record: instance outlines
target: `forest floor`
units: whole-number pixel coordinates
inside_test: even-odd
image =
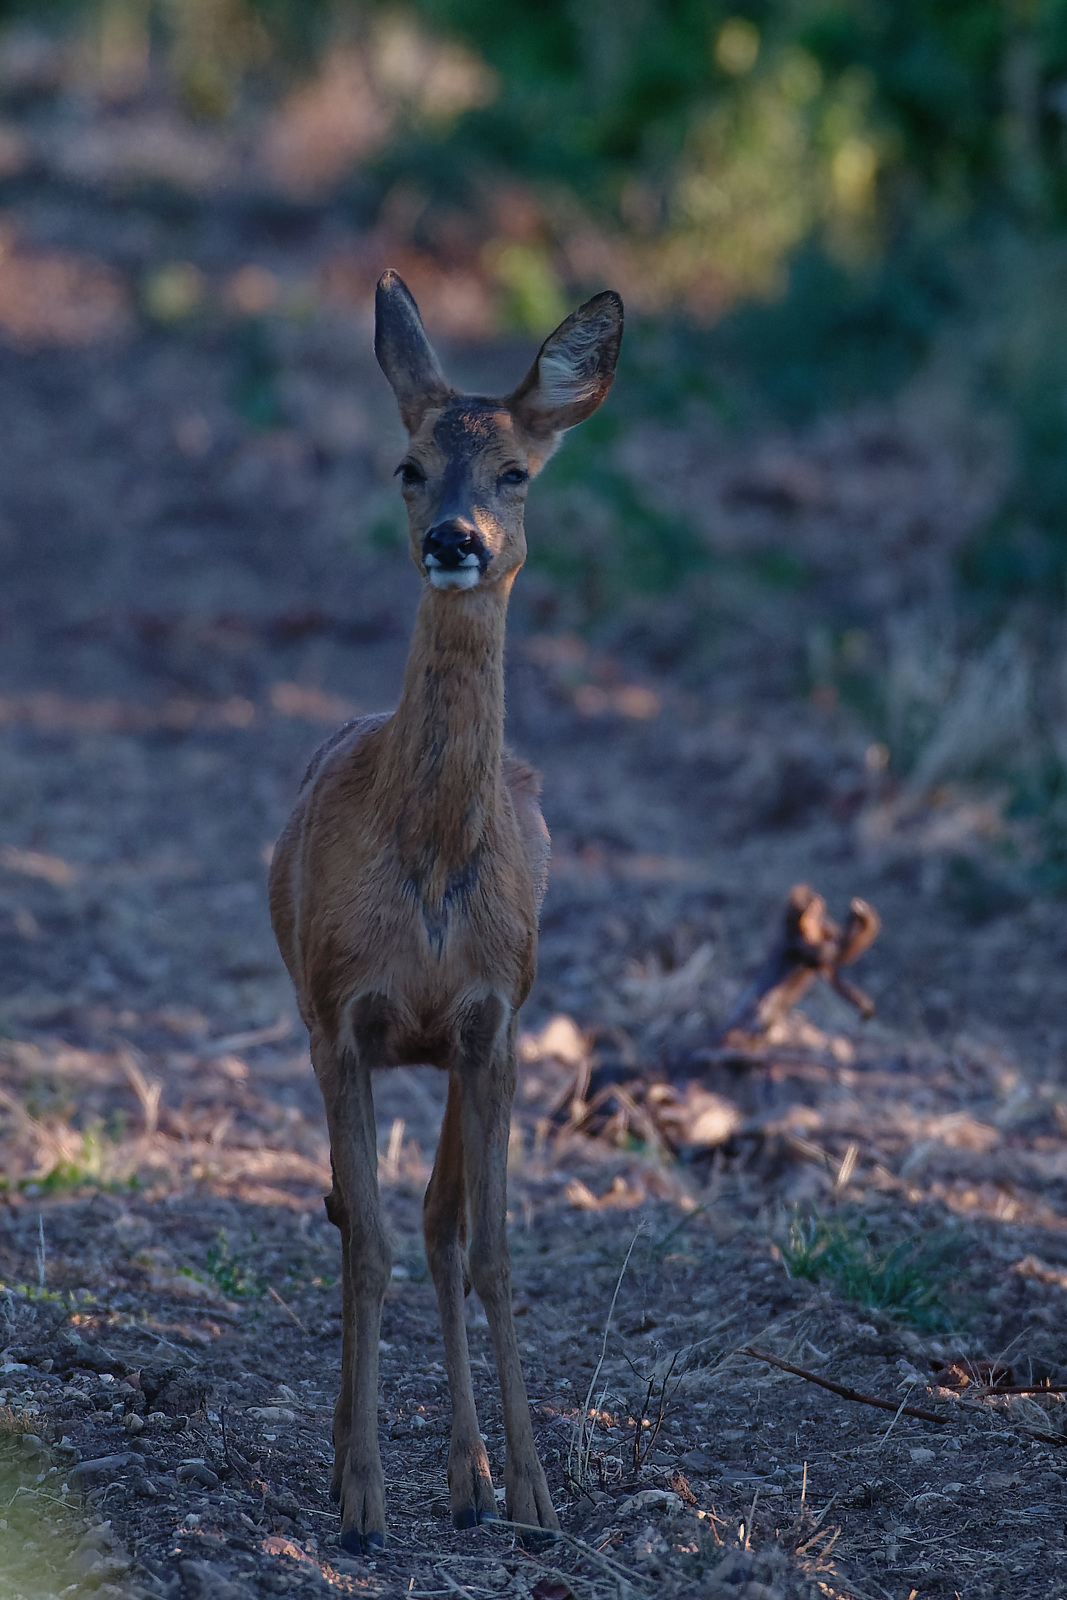
[[[554,850],[537,985],[525,1017],[509,1203],[516,1311],[539,1444],[566,1535],[551,1551],[525,1551],[507,1529],[453,1532],[445,1492],[449,1402],[419,1219],[443,1088],[431,1070],[395,1071],[378,1084],[380,1169],[396,1257],[382,1325],[381,1421],[391,1523],[388,1553],[373,1562],[343,1555],[326,1486],[340,1347],[339,1244],[321,1209],[330,1174],[322,1107],[264,903],[268,856],[310,752],[338,721],[396,698],[417,587],[392,511],[400,428],[370,353],[369,292],[390,241],[360,242],[329,209],[160,194],[49,163],[43,143],[32,168],[4,182],[7,251],[0,261],[0,888],[1,1412],[0,1567],[4,1595],[113,1594],[234,1600],[253,1595],[802,1596],[1055,1600],[1067,1593],[1067,1230],[1067,936],[1057,900],[997,886],[1005,848],[1029,848],[991,789],[909,788],[887,774],[882,747],[808,670],[828,629],[853,639],[938,589],[958,541],[977,525],[995,488],[996,455],[960,426],[936,385],[888,406],[791,434],[733,434],[697,406],[673,424],[624,427],[607,444],[618,474],[695,527],[716,562],[681,592],[637,597],[582,632],[564,581],[536,563],[538,527],[581,511],[580,486],[532,491],[530,568],[516,586],[509,659],[509,739],[541,769]],[[616,1057],[671,1071],[705,1047],[760,959],[795,882],[811,882],[837,916],[860,894],[880,912],[884,930],[858,973],[879,1008],[866,1026],[830,991],[811,991],[803,1021],[746,1064],[714,1059],[699,1072],[706,1123],[667,1145],[553,1132],[548,1116],[583,1066]],[[484,1317],[472,1295],[468,1315],[482,1423],[497,1474],[503,1441]],[[448,352],[470,384],[516,381],[532,349],[483,343]],[[150,315],[176,263],[195,263],[199,310]],[[891,1408],[832,1392],[751,1354],[753,1347]],[[330,296],[354,250],[364,275],[351,305]],[[270,283],[311,285],[297,312],[270,306]]]

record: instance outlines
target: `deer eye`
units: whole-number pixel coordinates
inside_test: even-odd
[[[414,486],[424,484],[426,480],[425,475],[415,463],[410,461],[404,461],[396,470],[395,475],[400,476],[403,486]]]
[[[529,475],[527,471],[517,466],[511,466],[502,473],[499,481],[501,485],[516,486],[526,483]]]

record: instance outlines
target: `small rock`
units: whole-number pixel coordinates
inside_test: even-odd
[[[40,1437],[32,1433],[23,1433],[21,1440],[21,1451],[24,1458],[30,1463],[34,1470],[41,1470],[48,1463],[49,1455],[48,1449]]]
[[[125,1452],[81,1462],[69,1471],[68,1480],[72,1488],[81,1488],[98,1479],[115,1476],[137,1459],[132,1452]]]
[[[911,1449],[909,1453],[912,1461],[917,1464],[925,1464],[935,1460],[935,1454],[934,1450],[924,1447],[917,1447]]]
[[[682,1510],[683,1503],[679,1495],[670,1491],[654,1489],[646,1489],[638,1492],[624,1500],[619,1507],[617,1514],[621,1519],[637,1511],[646,1513],[655,1510],[676,1514]]]
[[[145,1425],[144,1418],[135,1412],[128,1412],[123,1419],[123,1425],[126,1431],[131,1435],[135,1435],[143,1431]]]
[[[176,1476],[179,1481],[186,1480],[192,1480],[197,1482],[207,1489],[217,1488],[220,1480],[217,1474],[202,1461],[189,1461],[181,1463],[176,1470]]]
[[[110,1521],[104,1521],[88,1529],[81,1538],[76,1548],[76,1554],[88,1550],[100,1552],[112,1549],[115,1542]]]

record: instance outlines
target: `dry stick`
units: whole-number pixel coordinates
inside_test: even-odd
[[[745,1346],[738,1353],[751,1356],[811,1382],[848,1400],[895,1412],[893,1426],[901,1414],[940,1424],[949,1420],[946,1416],[904,1403],[898,1406],[880,1397],[869,1395],[819,1376],[756,1347]],[[1067,1446],[1067,1435],[1057,1435],[1045,1430],[1034,1428],[1010,1418],[1005,1418],[1011,1427],[1042,1442],[1062,1448]],[[988,1415],[986,1408],[960,1397],[955,1403],[962,1409],[968,1409]],[[991,1389],[985,1392],[991,1396],[1012,1391]],[[1030,1392],[1061,1392],[1057,1389],[1036,1389]],[[1024,1387],[1014,1392],[1027,1392]]]
[[[760,1491],[759,1485],[756,1487],[749,1513],[744,1524],[744,1550],[748,1551],[751,1547],[751,1540],[754,1517]]]
[[[499,1519],[486,1525],[491,1531],[502,1530],[513,1530],[520,1535],[532,1535],[542,1540],[549,1538],[554,1542],[562,1542],[609,1573],[621,1587],[641,1586],[644,1580],[621,1565],[576,1537],[561,1530],[547,1530],[539,1526],[534,1526],[503,1519]]]
[[[969,1384],[965,1392],[967,1398],[974,1396],[1022,1395],[1045,1394],[1054,1395],[1067,1393],[1067,1385],[1055,1385],[1048,1383],[1040,1383],[1031,1385],[991,1385]],[[964,1398],[964,1393],[960,1392],[959,1398]],[[957,1398],[957,1394],[952,1394],[953,1399]]]
[[[641,1436],[640,1429],[640,1421],[634,1436],[634,1473],[635,1479],[647,1460],[654,1445],[666,1416],[667,1401],[667,1385],[673,1374],[680,1352],[675,1352],[672,1356],[667,1372],[662,1379],[656,1419],[650,1430],[650,1434],[643,1450],[639,1449]],[[653,1375],[642,1412],[643,1416],[653,1395],[655,1380]],[[669,1398],[673,1399],[681,1379],[681,1374]]]
[[[438,1591],[438,1593],[447,1592],[461,1596],[463,1600],[471,1600],[471,1591],[462,1586],[445,1571],[437,1567],[436,1572],[438,1577],[443,1580],[447,1587],[445,1591]]]
[[[1000,1419],[1016,1430],[1041,1442],[1061,1448],[1067,1446],[1067,1434],[1057,1435],[1046,1430],[1035,1428],[1009,1417],[1001,1417]],[[970,1410],[989,1417],[990,1413],[986,1407],[969,1401],[961,1400],[957,1403],[961,1409]]]
[[[803,1544],[797,1547],[797,1554],[803,1554],[810,1546],[814,1540],[822,1524],[833,1507],[841,1497],[840,1491],[830,1499],[816,1520],[808,1537]]]
[[[226,1425],[226,1402],[223,1402],[220,1409],[220,1419],[223,1447],[224,1458],[227,1465],[233,1471],[237,1470],[231,1456]]]
[[[906,1397],[905,1397],[885,1432],[880,1438],[877,1445],[877,1449],[881,1449],[885,1444],[904,1411],[906,1404]]]
[[[272,1285],[268,1285],[268,1294],[285,1312],[298,1328],[306,1337],[310,1337],[306,1328],[295,1312],[284,1300]]]
[[[915,1417],[921,1420],[942,1424],[947,1420],[944,1416],[922,1408],[906,1405],[898,1407],[895,1402],[867,1394],[825,1378],[756,1347],[746,1346],[740,1352],[804,1379],[848,1400],[873,1406],[883,1410]]]
[[[574,1440],[568,1455],[568,1474],[573,1460],[577,1469],[584,1477],[587,1473],[596,1421],[595,1413],[592,1426],[586,1438],[586,1422],[592,1397],[605,1359],[612,1318],[617,1300],[630,1257],[642,1230],[639,1226],[630,1244],[622,1265],[609,1308],[604,1330],[601,1352],[591,1379]]]

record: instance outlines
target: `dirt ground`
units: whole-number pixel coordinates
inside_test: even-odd
[[[448,1398],[418,1219],[443,1096],[432,1071],[395,1071],[378,1086],[380,1163],[396,1258],[382,1326],[382,1432],[391,1521],[388,1554],[371,1562],[343,1556],[325,1487],[340,1348],[339,1246],[322,1210],[329,1160],[321,1105],[264,906],[268,855],[311,749],[345,715],[390,705],[399,683],[418,581],[392,530],[399,425],[371,357],[367,297],[389,240],[363,241],[337,212],[231,195],[183,196],[65,171],[41,143],[34,167],[5,181],[0,292],[0,1145],[3,1151],[0,1582],[5,1595],[131,1594],[228,1600],[261,1594],[842,1597],[1056,1600],[1067,1592],[1067,1343],[1067,1090],[1062,1069],[1067,983],[1061,903],[987,888],[1010,830],[989,793],[901,788],[866,733],[806,671],[826,628],[863,630],[934,591],[996,489],[997,453],[961,428],[934,385],[885,408],[790,435],[740,437],[696,409],[676,424],[627,428],[607,448],[648,497],[692,521],[718,565],[672,598],[642,597],[580,636],[566,589],[534,560],[516,590],[509,670],[510,740],[541,768],[554,851],[537,986],[526,1013],[510,1207],[516,1308],[537,1432],[566,1536],[551,1550],[525,1551],[508,1530],[454,1533],[445,1497]],[[802,1019],[747,1064],[705,1054],[800,879],[814,884],[837,916],[860,894],[881,913],[883,933],[857,973],[879,1008],[868,1026],[828,990],[813,991]],[[710,1116],[672,1141],[556,1132],[549,1118],[585,1065],[617,1060],[696,1082]],[[796,1230],[805,1215],[850,1241],[929,1243],[912,1303],[857,1304],[841,1274],[802,1275]],[[472,1296],[468,1315],[483,1428],[497,1473],[504,1448],[484,1317]],[[449,352],[471,385],[517,377],[531,349],[483,344]],[[151,310],[176,262],[195,265],[202,303],[189,315]],[[879,1410],[763,1361],[751,1347],[890,1406]],[[250,314],[265,273],[303,301]],[[333,294],[340,259],[366,266],[354,299]],[[780,582],[780,553],[804,562],[805,583]],[[530,535],[571,503],[547,493]]]

